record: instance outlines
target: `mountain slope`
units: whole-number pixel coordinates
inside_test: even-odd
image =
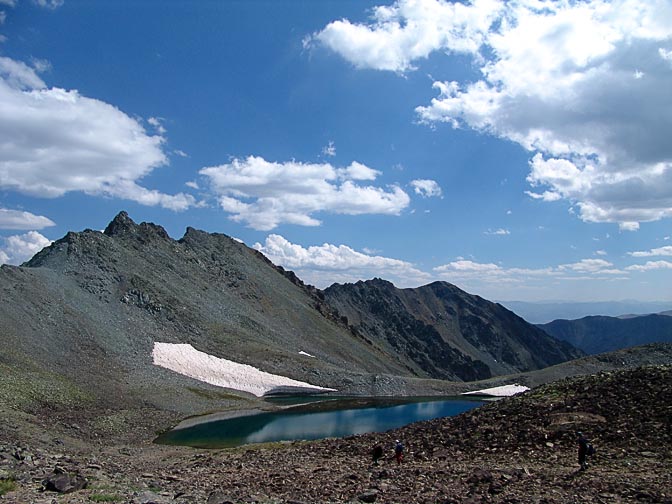
[[[3,266],[0,270],[0,332],[4,349],[0,362],[8,369],[32,374],[36,385],[54,382],[54,375],[63,378],[63,394],[85,395],[93,400],[128,401],[158,401],[173,408],[175,390],[198,383],[152,365],[153,342],[190,343],[198,350],[318,385],[327,385],[350,374],[376,373],[400,375],[408,372],[402,365],[355,336],[328,312],[318,292],[305,286],[292,275],[272,265],[263,255],[226,236],[188,229],[182,240],[172,240],[159,225],[135,223],[123,212],[112,221],[104,233],[88,230],[78,233],[70,233],[42,251],[22,267]],[[316,357],[299,355],[300,350]]]
[[[463,292],[449,284],[439,283],[413,290],[400,290],[385,281],[362,283],[367,289],[335,286],[324,292],[303,284],[293,273],[275,266],[260,253],[222,234],[211,234],[189,228],[180,240],[171,239],[162,227],[149,223],[136,224],[123,211],[101,232],[89,230],[67,234],[20,267],[0,267],[0,337],[5,350],[0,357],[0,398],[30,405],[36,396],[49,406],[92,403],[111,406],[149,404],[165,410],[189,411],[218,408],[203,396],[219,397],[217,389],[153,365],[153,343],[188,343],[201,352],[257,367],[264,371],[352,394],[410,394],[444,390],[448,385],[441,382],[427,383],[428,378],[469,380],[535,369],[581,355],[578,351],[556,341],[501,307]]]
[[[398,289],[385,280],[375,279],[354,284],[334,285],[324,291],[326,299],[341,315],[346,317],[354,331],[386,350],[396,354],[405,360],[413,371],[444,379],[477,380],[496,375],[534,370],[582,356],[582,352],[547,335],[500,305],[469,294],[446,282],[437,282],[414,289]]]
[[[558,320],[538,326],[550,335],[562,340],[566,341],[590,354],[602,353],[624,348],[658,342],[665,343],[672,343],[672,318],[663,314],[650,315],[621,318],[601,316],[591,316],[576,320]]]

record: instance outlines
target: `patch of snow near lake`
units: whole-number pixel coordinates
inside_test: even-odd
[[[270,392],[285,389],[301,393],[313,393],[326,392],[336,390],[318,386],[262,371],[252,366],[238,363],[211,355],[197,350],[189,344],[176,344],[155,342],[152,355],[154,364],[168,369],[189,377],[217,386],[247,392],[259,397]]]
[[[462,395],[480,395],[496,397],[506,397],[510,396],[527,391],[530,388],[528,387],[516,384],[507,385],[484,389],[481,390],[463,393]]]

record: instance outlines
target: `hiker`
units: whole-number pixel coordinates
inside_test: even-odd
[[[580,466],[580,470],[583,471],[587,469],[587,463],[586,458],[588,453],[588,449],[589,443],[585,436],[584,436],[582,432],[577,432],[578,440],[578,462]]]
[[[377,445],[373,448],[372,452],[372,456],[374,465],[378,465],[378,461],[383,455],[383,449],[381,445]]]
[[[403,453],[404,449],[403,444],[399,441],[401,440],[396,440],[395,444],[394,453],[394,457],[397,462],[398,465],[402,463],[403,457]]]

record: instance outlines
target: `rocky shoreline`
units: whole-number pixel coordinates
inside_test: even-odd
[[[672,503],[672,366],[654,366],[562,380],[454,417],[417,423],[389,432],[318,441],[250,445],[234,449],[207,450],[151,445],[153,427],[172,424],[170,415],[148,410],[120,413],[133,429],[124,436],[98,436],[90,421],[95,412],[84,412],[76,425],[73,411],[67,419],[58,412],[37,411],[30,414],[3,410],[4,425],[0,428],[0,480],[13,482],[14,489],[0,497],[1,503],[70,504],[92,502],[119,502],[139,504],[309,503],[346,502],[422,503],[516,503],[629,502]],[[575,430],[582,429],[599,449],[586,472],[577,471]],[[395,437],[403,440],[407,448],[404,463],[399,466],[390,458]],[[384,447],[386,455],[377,466],[371,462],[370,451],[377,443]],[[87,487],[66,493],[46,489],[61,485],[61,491],[80,482]]]

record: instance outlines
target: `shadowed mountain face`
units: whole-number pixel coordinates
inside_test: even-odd
[[[550,335],[567,342],[583,350],[589,354],[596,354],[651,343],[672,343],[672,317],[664,314],[654,314],[650,315],[625,317],[591,316],[576,320],[558,320],[538,326]]]
[[[413,289],[399,289],[387,281],[376,279],[354,284],[334,285],[325,290],[325,298],[341,315],[346,317],[353,331],[394,355],[414,372],[440,378],[470,381],[487,378],[491,376],[538,369],[582,356],[582,352],[545,334],[502,306],[469,294],[446,282],[439,282]]]
[[[163,408],[178,402],[175,392],[194,385],[194,381],[152,365],[153,342],[189,343],[201,351],[310,383],[361,394],[403,394],[405,381],[377,379],[377,375],[470,380],[504,373],[532,370],[578,356],[579,352],[555,340],[502,307],[463,292],[448,283],[437,283],[417,289],[399,290],[387,282],[376,281],[333,287],[324,292],[303,284],[293,273],[275,266],[262,255],[225,235],[207,233],[189,228],[181,240],[172,240],[162,227],[149,223],[136,224],[123,211],[102,232],[88,230],[67,234],[20,267],[0,267],[0,333],[5,350],[0,357],[2,369],[21,373],[22,379],[11,383],[51,384],[65,398],[93,396],[113,402],[149,401]]]

